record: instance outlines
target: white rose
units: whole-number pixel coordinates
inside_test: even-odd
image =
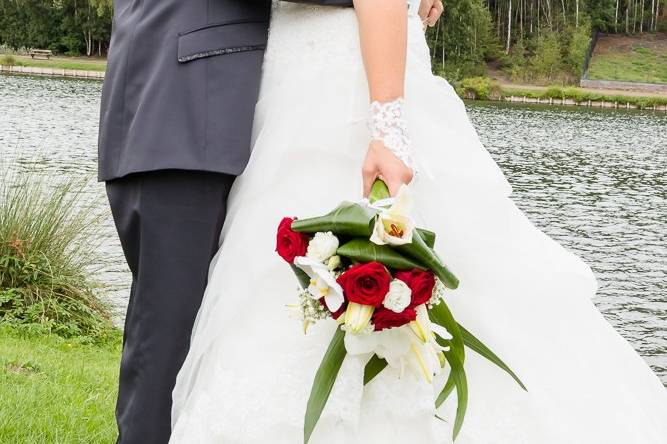
[[[384,299],[383,304],[384,307],[396,313],[401,313],[408,307],[411,301],[411,289],[402,280],[394,279],[390,285],[390,289]]]
[[[317,232],[314,237],[310,241],[307,250],[307,257],[323,262],[335,255],[339,245],[339,239],[331,232]]]

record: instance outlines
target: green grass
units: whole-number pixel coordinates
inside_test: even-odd
[[[503,87],[493,80],[486,77],[474,77],[455,83],[455,89],[462,98],[485,100],[498,100],[510,96],[546,99],[571,99],[578,103],[583,103],[588,101],[597,102],[603,101],[608,102],[618,102],[621,107],[627,103],[642,109],[650,108],[657,106],[667,105],[667,97],[651,96],[638,96],[612,95],[588,89],[569,87],[551,86],[547,88],[537,86],[533,87]]]
[[[61,443],[66,444],[87,443],[113,443],[117,435],[114,417],[120,347],[119,333],[105,343],[96,345],[73,339],[65,339],[61,337],[27,333],[0,325],[0,443],[24,444]]]
[[[53,57],[49,60],[36,59],[32,59],[28,56],[22,56],[14,55],[15,65],[20,66],[40,67],[49,68],[69,69],[73,70],[106,71],[106,61],[99,59],[71,58],[67,57]]]
[[[642,109],[651,108],[657,106],[667,105],[667,97],[611,95],[575,87],[569,87],[563,88],[559,86],[552,86],[546,89],[541,88],[537,89],[521,88],[501,88],[501,93],[502,97],[511,97],[509,96],[548,99],[571,99],[578,103],[588,102],[586,101],[598,102],[602,101],[609,102],[618,102],[620,106],[628,103],[636,106]]]
[[[655,83],[667,83],[667,52],[663,52],[656,49],[652,49],[643,47],[636,47],[632,51],[624,52],[613,52],[601,54],[597,54],[592,58],[589,68],[589,78],[596,80],[610,80]]]

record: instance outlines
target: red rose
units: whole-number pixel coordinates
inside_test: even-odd
[[[305,234],[296,232],[291,229],[291,224],[296,219],[290,218],[283,218],[279,225],[277,233],[277,237],[276,252],[286,261],[291,264],[297,256],[304,256],[306,253],[309,241],[309,237]]]
[[[395,277],[408,285],[412,292],[412,300],[409,306],[411,309],[427,302],[431,299],[435,282],[435,277],[433,273],[429,271],[425,271],[417,269],[406,271],[399,271],[395,273]]]
[[[352,267],[340,276],[337,281],[342,287],[348,300],[359,304],[370,305],[377,307],[381,306],[386,295],[389,291],[390,284],[392,277],[382,263],[374,262],[359,264]]]
[[[373,321],[375,331],[379,331],[390,328],[399,327],[404,325],[416,319],[417,314],[414,308],[406,308],[402,313],[396,313],[388,309],[382,308],[383,309],[376,310],[372,318],[372,323]]]
[[[341,306],[336,312],[332,312],[326,303],[325,298],[320,298],[319,300],[322,305],[328,310],[331,312],[332,316],[333,319],[336,320],[346,311],[347,307],[347,302],[344,302]]]

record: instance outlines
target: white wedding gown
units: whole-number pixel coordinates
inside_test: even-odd
[[[469,410],[457,443],[464,444],[662,444],[667,443],[667,390],[627,342],[615,332],[591,302],[597,282],[586,264],[537,229],[509,198],[511,188],[479,140],[462,103],[446,80],[431,75],[429,54],[419,18],[411,4],[405,110],[421,175],[413,187],[420,223],[438,234],[437,250],[460,279],[460,289],[448,293],[448,302],[458,320],[495,350],[520,376],[529,390],[525,393],[501,370],[469,351],[466,363],[470,390]],[[172,443],[293,444],[303,443],[303,417],[313,378],[335,327],[331,321],[317,324],[304,336],[301,324],[288,316],[286,305],[296,301],[296,281],[289,268],[274,251],[276,226],[283,216],[306,217],[323,214],[342,201],[361,197],[360,167],[369,139],[367,122],[369,98],[359,45],[357,20],[353,10],[282,3],[275,5],[255,121],[252,159],[233,187],[219,252],[211,265],[209,285],[195,326],[191,349],[174,391]],[[454,394],[439,412],[446,422],[434,418],[434,397],[442,382],[433,387],[411,376],[399,380],[393,371],[387,369],[362,391],[363,359],[347,357],[311,444],[431,444],[451,442],[451,427],[456,402]]]

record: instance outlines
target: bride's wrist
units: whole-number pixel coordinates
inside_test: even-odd
[[[411,149],[411,142],[407,128],[407,124],[405,118],[405,105],[403,96],[395,99],[387,101],[373,101],[370,105],[369,128],[372,140],[377,140],[382,142],[386,148],[393,152],[404,164],[414,170],[414,162]]]

